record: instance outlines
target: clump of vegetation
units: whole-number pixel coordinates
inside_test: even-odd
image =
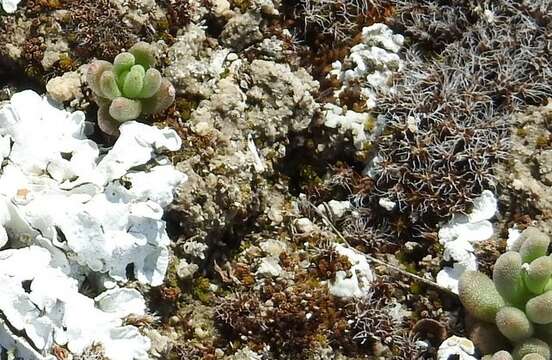
[[[153,67],[156,61],[153,50],[149,44],[140,42],[130,48],[128,52],[123,52],[116,56],[113,64],[103,60],[96,60],[89,66],[87,81],[95,96],[96,101],[99,107],[98,114],[98,124],[103,131],[110,135],[116,135],[120,124],[127,121],[136,119],[142,115],[147,115],[164,111],[173,103],[175,96],[175,89],[169,81],[161,76],[160,72]]]
[[[552,25],[551,5],[544,1],[525,3],[512,2],[434,1],[426,0],[421,2],[401,1],[397,2],[395,27],[403,30],[411,37],[406,40],[410,45],[402,55],[405,67],[394,76],[393,90],[380,96],[377,110],[385,127],[377,143],[365,182],[370,190],[351,194],[359,207],[367,209],[366,223],[387,233],[391,228],[395,235],[420,236],[431,233],[438,219],[469,210],[472,200],[484,190],[494,188],[496,180],[492,170],[494,164],[507,159],[509,146],[509,118],[513,112],[518,111],[529,105],[541,104],[552,95],[552,87],[549,80],[552,75],[552,50],[549,46],[549,30]],[[382,212],[381,201],[394,203],[392,210]],[[430,47],[426,40],[438,42]],[[449,18],[457,18],[456,22],[449,24]]]
[[[296,281],[297,286],[290,286],[280,283],[265,285],[259,294],[252,292],[242,293],[232,297],[226,297],[216,309],[216,321],[220,328],[232,338],[244,341],[253,349],[261,349],[268,344],[275,355],[295,354],[299,360],[306,358],[306,352],[317,343],[336,342],[345,341],[348,337],[344,333],[348,326],[344,316],[343,309],[339,302],[329,294],[326,286],[315,281],[306,282]]]
[[[348,322],[350,325],[350,332],[353,340],[362,346],[370,346],[377,355],[384,355],[386,359],[398,360],[403,359],[421,359],[422,350],[417,348],[414,337],[409,334],[400,310],[400,304],[391,302],[388,297],[373,291],[367,297],[356,302],[351,310],[348,314]]]
[[[286,50],[298,55],[297,61],[303,66],[311,69],[312,76],[321,82],[321,89],[327,89],[330,85],[325,77],[331,69],[331,64],[337,60],[343,60],[349,52],[350,48],[360,42],[362,28],[378,22],[383,22],[384,18],[392,15],[394,9],[391,5],[378,0],[351,0],[339,1],[317,0],[284,0],[282,7],[282,19],[273,21],[270,27],[271,32],[283,40]]]
[[[502,5],[483,9],[486,4],[482,4],[477,20],[457,34],[459,38],[445,47],[435,58],[426,59],[420,47],[412,47],[406,54],[405,69],[398,77],[394,91],[385,96],[380,106],[388,126],[379,142],[378,161],[374,162],[376,185],[379,195],[397,201],[399,210],[410,214],[412,219],[428,214],[443,216],[466,209],[472,199],[479,195],[483,189],[493,187],[495,180],[491,170],[493,163],[506,158],[508,146],[508,115],[526,105],[541,103],[552,94],[552,87],[547,80],[552,76],[551,50],[547,45],[547,30],[552,21],[545,22],[535,11],[539,8],[535,4],[533,9],[504,1]],[[450,16],[450,8],[433,1],[425,1],[423,5],[435,10],[436,20],[429,23],[445,22]],[[472,19],[471,1],[466,1],[463,7],[455,7],[458,18]]]
[[[115,5],[108,0],[98,0],[93,2],[78,0],[68,0],[63,8],[67,10],[67,15],[62,22],[62,28],[67,33],[67,37],[70,46],[76,56],[86,62],[93,57],[112,61],[121,49],[129,47],[138,41],[141,29],[138,30],[129,28],[122,19],[122,15]]]
[[[167,12],[166,19],[166,29],[173,37],[177,33],[179,29],[183,29],[191,22],[190,15],[194,9],[195,5],[188,0],[161,0],[160,3],[165,7]]]
[[[500,334],[511,342],[513,348],[510,359],[518,360],[527,359],[529,354],[537,354],[546,359],[550,359],[550,350],[549,345],[552,341],[552,258],[547,254],[551,239],[545,234],[535,228],[530,227],[524,231],[514,245],[512,251],[506,252],[497,259],[494,267],[492,280],[482,273],[474,271],[465,272],[459,281],[459,295],[462,303],[468,312],[480,321],[495,324],[499,333],[499,337],[486,335],[487,339],[493,339],[500,342]],[[499,355],[508,358],[505,353],[507,349],[502,349]],[[485,344],[490,350],[494,347]]]
[[[296,13],[301,17],[304,23],[305,31],[320,32],[325,35],[329,35],[337,42],[342,42],[359,32],[362,28],[362,26],[367,24],[373,16],[376,8],[381,6],[381,1],[377,0],[349,0],[339,1],[317,0],[302,0],[297,2],[295,9]]]

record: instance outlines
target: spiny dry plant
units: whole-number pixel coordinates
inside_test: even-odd
[[[337,43],[345,40],[359,31],[365,21],[372,17],[375,9],[380,7],[381,1],[375,0],[299,0],[295,6],[295,10],[297,17],[302,18],[304,25],[304,32],[313,31],[319,31],[323,34],[332,36]]]
[[[326,287],[315,281],[308,282],[300,278],[301,285],[295,286],[290,286],[277,283],[263,286],[260,292],[243,292],[234,296],[228,296],[221,300],[216,308],[215,319],[217,326],[232,339],[240,339],[253,349],[262,349],[268,345],[275,358],[285,358],[286,354],[294,354],[297,359],[305,359],[308,352],[320,339],[328,339],[334,344],[348,341],[349,337],[343,332],[347,327],[339,301],[330,295]]]
[[[395,202],[396,206],[387,217],[400,219],[406,217],[408,222],[419,225],[469,208],[471,200],[480,194],[483,189],[493,189],[496,185],[492,169],[493,164],[507,158],[509,143],[509,119],[511,114],[529,105],[540,104],[552,95],[552,3],[544,0],[528,2],[502,0],[474,1],[413,1],[399,0],[396,5],[399,25],[411,35],[413,43],[403,52],[404,68],[394,79],[394,91],[382,95],[379,101],[379,113],[387,125],[378,141],[378,151],[371,165],[372,192],[354,198],[360,206],[380,210],[379,201],[384,198]],[[438,46],[429,50],[423,40],[428,37],[436,40]],[[451,18],[458,20],[449,24]]]
[[[375,290],[370,293],[365,297],[353,303],[348,307],[347,316],[349,327],[349,331],[353,340],[361,346],[369,346],[380,351],[385,358],[394,360],[411,359],[422,359],[423,349],[416,345],[416,337],[410,333],[407,325],[403,320],[404,312],[400,304]]]
[[[76,55],[86,61],[93,57],[111,61],[123,48],[128,48],[139,40],[139,32],[126,25],[118,8],[108,0],[98,0],[92,3],[88,1],[76,0],[68,0],[64,8],[68,11],[68,15],[64,20],[62,26],[67,35],[71,47]]]

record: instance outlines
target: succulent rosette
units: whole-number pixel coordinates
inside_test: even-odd
[[[87,75],[87,81],[95,96],[96,101],[99,107],[98,114],[98,124],[101,130],[110,135],[117,135],[119,125],[124,122],[137,119],[140,117],[164,111],[173,103],[175,96],[175,90],[173,86],[158,70],[154,68],[156,61],[152,47],[144,42],[138,42],[126,52],[122,52],[116,56],[113,63],[102,60],[96,60],[89,67]]]
[[[490,342],[502,343],[499,338],[508,339],[512,346],[511,353],[503,350],[493,354],[494,350],[483,359],[505,359],[522,360],[551,359],[550,345],[552,344],[552,259],[548,252],[550,237],[534,227],[527,228],[512,246],[510,250],[499,257],[494,265],[492,280],[483,273],[472,271],[465,272],[459,281],[459,297],[466,310],[479,321],[495,324],[496,328],[487,328],[495,334],[487,334],[485,347],[494,348]]]

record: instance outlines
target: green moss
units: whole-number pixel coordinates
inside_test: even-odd
[[[165,278],[165,284],[167,287],[171,287],[178,288],[179,286],[179,280],[177,274],[177,262],[175,261],[170,261],[169,264]]]
[[[209,303],[211,299],[210,284],[209,279],[208,279],[204,277],[198,277],[194,282],[192,292],[193,296],[200,301],[205,304]]]
[[[245,251],[250,247],[252,246],[252,242],[249,240],[242,240],[240,243],[238,253],[244,252]]]
[[[528,132],[526,129],[522,128],[519,128],[517,129],[516,130],[517,137],[518,136],[523,138],[527,136]]]
[[[195,110],[199,104],[199,101],[194,99],[184,98],[178,98],[175,102],[175,108],[178,112],[183,120],[189,120],[194,109]]]
[[[78,63],[68,54],[66,53],[62,53],[59,57],[58,64],[57,64],[60,69],[61,70],[65,72],[73,71],[74,70],[78,67]]]
[[[307,165],[300,169],[300,176],[304,183],[311,185],[315,185],[320,184],[322,183],[322,179],[319,177],[315,167],[311,166],[312,165]]]
[[[249,8],[250,4],[250,0],[233,0],[234,5],[235,5],[240,9],[242,13],[245,12]]]
[[[377,124],[377,120],[372,114],[368,114],[367,117],[367,118],[364,123],[364,130],[368,132],[372,132],[375,128]]]
[[[410,292],[415,295],[418,295],[423,293],[423,287],[420,283],[416,282],[414,282],[410,284]]]
[[[166,31],[169,30],[170,26],[169,21],[166,17],[162,17],[157,23],[157,26],[158,30],[162,31]]]
[[[220,76],[221,79],[223,79],[229,76],[230,72],[229,68],[224,68],[224,69],[221,75]]]
[[[539,148],[545,148],[549,146],[550,144],[550,140],[549,136],[545,135],[540,135],[536,140],[536,147]]]
[[[31,65],[29,67],[25,68],[25,73],[27,77],[35,79],[41,79],[41,78],[43,74],[43,70],[37,66]]]

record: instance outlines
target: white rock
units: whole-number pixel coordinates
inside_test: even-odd
[[[385,24],[380,23],[376,23],[368,27],[363,28],[362,33],[363,43],[369,45],[375,45],[380,46],[385,49],[394,53],[399,52],[402,46],[404,41],[404,37],[399,34],[393,34],[392,30],[388,28]]]
[[[2,0],[1,3],[3,8],[5,12],[9,13],[13,13],[17,10],[17,6],[21,0]]]
[[[352,266],[349,271],[336,271],[336,278],[328,283],[330,293],[335,296],[347,299],[352,298],[358,298],[366,296],[369,292],[371,283],[374,279],[374,276],[365,256],[361,253],[344,245],[338,244],[334,247],[337,253],[348,258]]]
[[[65,73],[61,76],[55,77],[49,80],[46,85],[46,89],[48,93],[55,101],[60,102],[66,102],[83,96],[81,89],[81,75],[77,72],[74,71]]]
[[[25,248],[0,251],[0,276],[3,286],[3,291],[0,297],[0,309],[5,315],[11,327],[19,331],[23,331],[37,349],[47,351],[55,341],[60,345],[66,345],[73,353],[78,354],[94,343],[101,343],[112,359],[121,360],[148,359],[149,339],[141,335],[134,326],[123,327],[121,318],[131,313],[144,314],[145,306],[144,298],[135,290],[127,289],[117,289],[98,295],[98,307],[93,300],[78,292],[78,282],[50,265],[51,257],[48,250],[35,246]],[[0,345],[10,348],[16,343],[24,344],[25,340],[21,337],[10,341],[0,336]],[[10,334],[5,324],[0,324],[4,328],[0,333]],[[133,346],[126,351],[119,350],[128,344]],[[42,357],[29,356],[28,359],[42,359]]]
[[[163,208],[167,206],[173,201],[174,189],[181,183],[186,182],[186,176],[177,170],[171,165],[162,165],[154,167],[150,172],[142,172],[130,171],[122,178],[127,186],[130,185],[130,189],[128,189],[121,183],[113,183],[117,188],[118,195],[122,197],[128,202],[130,199],[144,201],[151,201],[157,204]]]
[[[0,225],[0,249],[4,247],[7,244],[8,240],[8,235],[3,225]]]
[[[145,328],[142,330],[146,336],[151,339],[151,344],[150,353],[154,359],[163,359],[170,351],[174,345],[173,340],[168,336],[161,334],[158,330],[151,328]]]
[[[470,223],[475,223],[481,221],[488,220],[494,217],[497,211],[498,206],[496,197],[492,192],[488,190],[484,190],[480,196],[474,200],[473,204],[473,208],[469,215],[468,215]]]
[[[275,257],[271,256],[266,257],[262,258],[259,266],[256,272],[256,274],[267,277],[276,277],[280,276],[283,272],[283,270],[279,263],[279,259]]]
[[[194,240],[187,240],[189,241],[185,241],[182,245],[182,250],[187,254],[194,257],[201,259],[205,259],[205,252],[208,248],[208,247],[205,243],[201,243]]]
[[[378,93],[384,93],[392,91],[391,87],[393,74],[401,70],[402,63],[398,54],[404,42],[403,36],[392,32],[385,24],[378,23],[362,29],[362,42],[352,47],[348,56],[343,63],[339,61],[332,63],[332,69],[327,77],[335,77],[342,81],[342,87],[334,92],[338,105],[328,104],[324,105],[324,125],[329,128],[336,129],[343,135],[351,132],[353,143],[358,150],[365,150],[384,124],[375,120],[368,111],[376,107]],[[360,113],[340,107],[339,94],[352,86],[360,86],[361,98],[364,102],[367,112]]]
[[[497,200],[492,192],[486,190],[482,192],[481,196],[475,199],[473,210],[468,215],[460,214],[454,215],[450,221],[441,227],[438,233],[440,243],[444,245],[444,251],[443,258],[448,261],[453,261],[457,263],[451,267],[446,267],[438,273],[436,281],[439,285],[449,289],[456,293],[458,290],[458,281],[463,272],[467,270],[477,270],[477,260],[474,254],[474,249],[472,244],[486,240],[492,237],[493,233],[493,226],[489,220],[494,216],[497,210]]]
[[[186,176],[176,170],[157,154],[163,149],[178,150],[182,142],[174,130],[160,129],[135,122],[121,125],[121,135],[112,149],[100,149],[97,144],[87,138],[87,126],[82,112],[70,113],[56,107],[45,98],[31,91],[14,94],[9,103],[0,109],[0,150],[5,162],[0,175],[0,245],[18,248],[0,251],[0,277],[3,287],[0,297],[0,310],[9,324],[0,322],[0,344],[25,359],[43,359],[33,353],[32,345],[41,352],[49,353],[54,344],[65,346],[75,355],[94,343],[101,343],[109,358],[119,360],[148,359],[149,340],[133,326],[122,326],[122,318],[132,313],[144,315],[145,301],[137,290],[116,287],[127,280],[127,273],[131,265],[137,281],[156,286],[163,282],[169,259],[169,241],[162,218],[164,207],[171,203],[177,187],[186,180]],[[110,288],[95,299],[88,298],[77,291],[87,276]],[[14,335],[10,329],[16,330],[24,336]]]
[[[251,134],[249,134],[247,140],[248,149],[252,158],[253,158],[253,162],[255,170],[260,173],[264,172],[266,168],[264,160],[261,157]]]
[[[259,246],[264,252],[273,257],[278,258],[287,248],[286,244],[279,240],[271,239],[265,241],[260,243]]]
[[[184,279],[191,278],[199,268],[199,266],[193,263],[189,263],[184,259],[179,259],[179,264],[176,271],[178,277],[182,279]]]
[[[508,229],[508,233],[507,244],[506,248],[508,251],[512,249],[515,243],[520,236],[521,235],[521,231],[515,227],[513,228]]]
[[[378,202],[379,205],[383,208],[388,211],[391,211],[395,208],[396,204],[397,203],[387,198],[380,198]]]
[[[122,177],[131,169],[147,163],[154,157],[156,153],[163,150],[175,151],[181,148],[182,141],[173,129],[159,129],[133,121],[123,123],[120,127],[120,136],[114,146],[98,164],[93,174],[88,174],[89,180],[94,183],[102,185],[108,182]]]
[[[110,313],[119,318],[123,318],[131,314],[138,314],[136,315],[144,314],[146,309],[145,301],[141,295],[136,289],[117,288],[115,289],[108,290],[99,295],[94,299],[98,308],[105,312]]]
[[[213,0],[212,5],[211,4],[215,16],[223,16],[226,11],[230,10],[230,3],[226,0]]]
[[[229,357],[229,360],[259,360],[263,359],[263,356],[253,351],[246,346],[240,349],[234,354]]]
[[[473,343],[468,339],[460,337],[452,336],[444,341],[440,346],[437,355],[437,360],[448,360],[454,357],[459,360],[475,360],[479,359],[475,355],[475,347]]]
[[[362,42],[352,47],[349,55],[345,62],[351,64],[350,69],[343,71],[343,65],[338,61],[332,64],[332,70],[329,75],[334,75],[343,82],[342,88],[336,91],[337,95],[353,83],[361,83],[361,92],[365,100],[368,109],[374,108],[376,104],[376,88],[379,91],[389,91],[391,79],[393,72],[399,71],[402,66],[400,58],[397,54],[403,45],[404,39],[402,35],[394,34],[385,24],[377,23],[371,26],[363,28],[362,35]]]
[[[369,134],[365,130],[368,122],[372,119],[370,114],[366,113],[360,113],[350,110],[345,111],[339,106],[332,104],[326,104],[324,107],[324,125],[329,128],[338,129],[341,134],[351,133],[353,137],[353,143],[357,149],[362,149],[364,145],[370,138]]]
[[[298,218],[294,223],[296,228],[298,232],[305,234],[308,234],[315,230],[315,225],[307,218]]]
[[[473,243],[483,241],[489,239],[493,233],[493,229],[492,225],[489,221],[485,220],[473,223],[466,218],[460,215],[454,217],[449,223],[441,227],[438,234],[441,243],[446,244],[450,242],[457,241],[468,243]]]
[[[345,214],[348,211],[352,208],[352,204],[348,201],[344,201],[330,200],[329,202],[321,204],[317,207],[320,212],[324,213],[333,218],[337,219],[341,219]]]
[[[460,263],[454,263],[452,267],[445,267],[439,271],[436,277],[436,281],[440,286],[449,290],[457,294],[458,292],[458,285],[459,279],[464,272],[468,270],[477,270],[477,266],[473,266],[473,262],[470,266],[466,266]]]

